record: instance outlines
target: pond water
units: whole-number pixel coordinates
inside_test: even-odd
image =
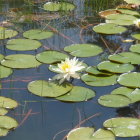
[[[87,120],[80,126],[95,127],[96,130],[103,127],[103,122],[108,119],[115,117],[122,116],[138,117],[140,112],[139,111],[139,103],[131,105],[132,106],[121,108],[110,108],[104,107],[98,104],[97,99],[101,96],[109,93],[114,89],[121,85],[118,84],[112,86],[100,87],[92,87],[85,84],[80,80],[74,80],[72,85],[87,87],[96,91],[96,96],[92,99],[88,101],[77,103],[69,103],[61,102],[52,98],[47,98],[39,97],[31,93],[27,90],[27,86],[29,82],[36,80],[47,80],[55,75],[55,73],[48,71],[48,64],[43,64],[37,68],[25,69],[14,69],[13,74],[8,77],[1,80],[2,84],[1,95],[4,96],[9,97],[18,101],[19,105],[16,109],[12,110],[8,113],[8,116],[12,116],[14,118],[18,121],[20,125],[16,130],[11,132],[5,137],[1,137],[1,139],[6,140],[14,140],[18,139],[23,140],[62,140],[68,133],[71,130],[83,120]],[[99,11],[107,9],[112,8],[121,3],[121,0],[72,0],[75,5],[77,6],[75,10],[67,14],[62,12],[60,18],[60,14],[56,13],[54,14],[47,12],[42,9],[42,5],[46,2],[39,3],[34,6],[33,1],[29,0],[0,0],[0,22],[7,20],[12,20],[14,24],[11,28],[20,32],[16,38],[21,38],[24,31],[31,29],[49,29],[58,32],[52,37],[47,39],[41,40],[42,47],[34,51],[23,51],[22,54],[33,54],[35,55],[43,51],[51,49],[52,50],[58,50],[63,52],[63,47],[76,43],[92,43],[100,45],[103,49],[104,52],[97,56],[88,58],[80,58],[78,59],[89,65],[94,65],[95,66],[104,60],[107,60],[108,55],[120,50],[127,50],[127,46],[131,45],[131,43],[120,43],[122,38],[126,38],[130,36],[125,35],[102,36],[102,38],[92,30],[92,27],[103,21],[105,21],[98,16]],[[1,49],[0,47],[1,54],[5,55],[14,54],[19,54],[22,52],[9,50],[5,48],[6,41],[1,40],[0,43]],[[43,14],[49,20],[41,19],[45,17],[32,21],[30,16],[27,20],[25,15],[33,13],[35,15],[39,15]],[[132,138],[116,138],[116,140],[137,140],[139,137],[134,137]],[[111,46],[110,48],[106,47],[106,42]],[[51,21],[49,14],[52,14]],[[90,119],[86,119],[90,117]]]

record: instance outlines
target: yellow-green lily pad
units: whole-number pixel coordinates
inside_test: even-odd
[[[6,115],[8,112],[8,110],[2,107],[0,107],[0,116]]]
[[[140,44],[134,44],[136,45],[131,45],[130,49],[129,49],[131,52],[140,53]]]

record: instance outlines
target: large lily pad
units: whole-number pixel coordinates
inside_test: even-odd
[[[10,98],[5,98],[7,97],[0,96],[0,107],[12,109],[17,107],[18,105],[17,101],[14,100]]]
[[[113,118],[106,121],[105,121],[103,125],[109,130],[113,132],[116,135],[114,136],[123,137],[128,137],[139,136],[140,134],[140,120],[135,118],[121,117],[117,117],[119,118]]]
[[[120,53],[112,55],[109,56],[108,59],[115,62],[124,63],[136,64],[140,64],[140,54],[131,52],[123,52],[121,53]]]
[[[109,94],[111,95],[106,95],[102,96],[98,99],[98,103],[104,106],[111,107],[123,107],[128,105],[132,102],[131,101],[128,97],[121,95],[117,95]]]
[[[87,101],[89,99],[93,98],[95,96],[95,92],[93,90],[83,87],[78,86],[74,86],[71,91],[64,95],[56,98],[57,99],[63,101],[76,102]]]
[[[36,29],[31,29],[33,30],[29,30],[23,33],[23,35],[25,38],[34,39],[40,40],[49,38],[53,36],[53,32],[49,31]]]
[[[98,129],[95,133],[94,130],[94,128],[86,127],[82,127],[74,129],[73,130],[69,132],[67,136],[67,140],[115,140],[115,137],[112,132],[107,130],[102,129]]]
[[[44,4],[44,10],[55,12],[56,11],[70,11],[75,9],[75,5],[71,3],[65,2],[48,2]]]
[[[136,72],[131,72],[133,73],[126,73],[119,76],[118,80],[117,80],[119,84],[129,87],[138,88],[140,88],[140,73]]]
[[[0,65],[0,78],[3,78],[7,77],[13,73],[13,70],[10,68],[5,67]]]
[[[17,35],[18,33],[18,32],[11,29],[3,28],[5,27],[0,27],[0,39],[5,39],[13,37]]]
[[[134,66],[130,64],[123,64],[115,63],[108,61],[104,61],[100,63],[99,63],[97,67],[98,67],[99,70],[103,70],[115,73],[122,73],[129,72],[133,70],[134,70]]]
[[[59,85],[58,83],[45,81],[43,80],[39,80],[31,82],[28,84],[28,90],[32,93],[39,96],[46,97],[57,97],[67,93],[68,92],[72,89],[72,85],[67,83],[66,83]]]
[[[69,57],[69,56],[63,53],[56,51],[44,51],[46,52],[42,52],[36,55],[36,59],[41,62],[44,63],[50,64],[59,62],[63,60],[66,60],[64,59]]]
[[[117,83],[117,78],[118,76],[116,75],[106,76],[107,77],[103,76],[105,77],[91,75],[87,74],[85,74],[81,76],[82,81],[84,81],[87,85],[94,86],[106,86],[113,85]]]
[[[11,39],[13,40],[9,40],[7,43],[6,49],[7,48],[11,50],[22,51],[34,50],[39,48],[40,46],[41,48],[41,43],[40,42],[36,40],[26,39]]]
[[[13,129],[17,127],[18,126],[18,122],[14,119],[8,116],[0,116],[0,128],[11,129]]]
[[[127,96],[131,101],[131,103],[136,103],[134,102],[140,101],[140,89],[137,88],[135,89],[125,87],[122,87],[118,88],[112,91],[111,94],[116,95],[120,95]]]
[[[134,44],[136,45],[132,45],[129,50],[132,52],[140,53],[140,44]]]
[[[99,46],[91,44],[72,44],[74,45],[66,46],[64,49],[65,51],[70,53],[71,55],[79,57],[88,57],[95,56],[103,52],[102,48],[99,47]]]
[[[122,33],[128,30],[127,29],[127,28],[120,26],[117,25],[112,23],[102,23],[98,25],[93,27],[93,30],[98,33],[107,34],[115,34]]]
[[[35,57],[36,56],[25,54],[16,54],[14,55],[9,55],[4,58],[1,62],[2,65],[7,67],[14,68],[32,68],[37,67],[42,64],[36,60]]]
[[[130,4],[133,4],[140,5],[140,1],[138,0],[123,0]]]

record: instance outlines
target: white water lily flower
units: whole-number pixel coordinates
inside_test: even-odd
[[[134,23],[139,29],[140,27],[140,19],[138,19],[134,21]]]
[[[53,77],[53,80],[60,80],[59,82],[60,84],[64,82],[66,80],[70,80],[70,78],[73,78],[80,79],[80,76],[78,72],[79,71],[85,68],[86,67],[82,65],[82,62],[79,62],[78,59],[77,60],[75,56],[73,59],[66,58],[65,61],[61,61],[61,63],[59,63],[57,68],[55,70],[59,72],[61,74],[57,74],[57,75]]]

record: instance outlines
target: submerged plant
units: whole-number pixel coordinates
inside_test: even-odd
[[[78,58],[77,60],[75,56],[73,59],[66,58],[65,61],[61,61],[61,63],[59,63],[55,69],[55,70],[59,72],[60,73],[53,77],[53,80],[59,80],[59,84],[63,83],[66,79],[67,80],[69,81],[71,77],[72,78],[80,79],[80,77],[79,73],[81,70],[85,68],[85,66],[83,66],[83,63],[78,61]]]

